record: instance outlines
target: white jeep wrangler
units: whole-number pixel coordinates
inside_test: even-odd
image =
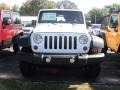
[[[21,51],[21,52],[18,53],[18,57],[21,71],[24,76],[31,76],[33,75],[37,65],[45,66],[58,65],[65,66],[69,66],[74,65],[72,66],[78,67],[82,66],[83,70],[84,70],[86,75],[90,77],[95,77],[99,75],[100,69],[100,63],[103,61],[104,53],[101,53],[101,49],[104,48],[104,43],[102,39],[96,36],[92,36],[89,34],[87,29],[86,26],[85,18],[82,12],[78,10],[56,9],[42,9],[44,10],[40,10],[38,16],[38,20],[35,28],[29,37],[22,37],[19,42],[19,45],[23,47]]]

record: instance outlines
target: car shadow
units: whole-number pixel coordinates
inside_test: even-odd
[[[13,79],[24,82],[31,82],[54,83],[79,83],[95,83],[100,84],[98,83],[109,84],[120,84],[120,55],[118,54],[112,53],[108,53],[104,59],[104,61],[101,65],[101,70],[100,75],[96,78],[88,78],[84,76],[82,71],[81,68],[70,68],[52,67],[41,67],[37,68],[36,72],[34,76],[29,78],[24,78],[21,74],[19,67],[18,60],[17,62],[16,55],[12,52],[9,51],[9,50],[5,50],[0,52],[0,79],[3,80],[4,80],[8,79],[13,80]]]
[[[14,54],[12,51],[8,50],[4,50],[0,51],[0,59],[3,58],[10,57],[8,56],[13,56]]]

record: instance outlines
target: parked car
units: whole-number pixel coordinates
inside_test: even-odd
[[[94,31],[95,35],[99,36],[100,34],[101,28],[101,24],[92,24],[92,30]]]
[[[18,53],[17,58],[19,60],[19,64],[21,72],[25,77],[29,77],[33,75],[35,70],[37,66],[49,66],[53,65],[65,66],[67,67],[72,66],[80,68],[80,67],[83,68],[84,72],[85,75],[89,77],[94,77],[94,78],[98,76],[100,71],[100,63],[103,61],[104,53],[101,52],[101,49],[104,48],[104,44],[103,39],[102,39],[99,37],[90,35],[86,27],[85,18],[83,12],[78,10],[64,9],[41,9],[39,12],[38,17],[37,24],[31,35],[20,39],[19,44],[22,48],[21,52]]]
[[[12,44],[13,46],[14,52],[17,52],[19,50],[18,43],[17,44],[20,35],[22,34],[22,27],[20,18],[20,14],[18,12],[14,12],[7,10],[0,10],[0,33],[1,31],[0,36],[0,49],[9,48]]]
[[[102,32],[102,36],[100,36],[104,39],[105,45],[103,50],[105,54],[106,53],[108,48],[113,51],[117,53],[120,53],[120,33],[119,35],[120,31],[120,19],[119,21],[120,16],[120,12],[119,11],[117,12],[112,12],[108,15],[105,16],[102,23],[101,28]]]
[[[88,30],[91,35],[93,35],[100,36],[101,32],[100,28],[101,30],[101,24],[90,24],[92,25],[88,27]]]
[[[34,25],[33,25],[32,21],[37,20],[37,17],[35,16],[21,16],[22,29],[24,34],[25,35],[29,35],[32,31],[34,29]]]

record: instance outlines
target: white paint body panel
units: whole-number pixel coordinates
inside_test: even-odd
[[[59,32],[57,33],[62,32],[67,32],[80,33],[84,33],[88,34],[88,30],[86,29],[86,25],[84,24],[67,24],[63,23],[59,24],[58,22],[58,24],[56,23],[54,24],[45,23],[41,24],[37,24],[36,28],[34,29],[34,33],[43,32]]]

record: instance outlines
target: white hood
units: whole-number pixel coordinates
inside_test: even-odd
[[[87,31],[86,26],[85,24],[64,24],[66,23],[58,24],[55,23],[51,24],[38,24],[34,30],[32,31],[36,33],[39,32],[69,32],[82,33],[88,33],[88,29]]]

